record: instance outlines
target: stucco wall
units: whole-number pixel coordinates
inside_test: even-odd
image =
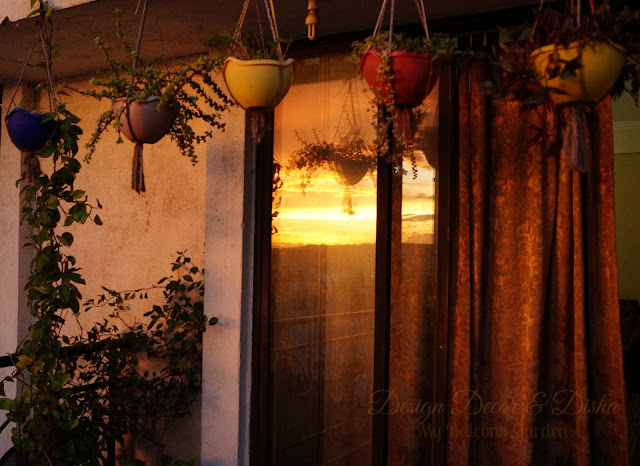
[[[633,299],[640,300],[640,203],[640,153],[615,154],[615,185],[616,207],[616,235],[619,281],[619,294],[621,299]]]
[[[0,21],[7,17],[8,17],[10,21],[16,21],[26,17],[31,10],[29,0],[3,0],[0,3]],[[86,3],[89,3],[96,0],[49,0],[50,5],[60,9],[75,6]]]
[[[621,299],[633,299],[640,300],[640,205],[640,142],[640,111],[631,97],[626,95],[614,102],[613,106],[615,163],[616,239],[619,285],[619,294]]]
[[[87,299],[102,293],[100,285],[119,290],[126,290],[155,284],[159,278],[172,273],[170,263],[176,258],[176,251],[184,251],[196,263],[204,267],[206,199],[207,148],[205,144],[197,146],[199,163],[193,167],[189,159],[182,156],[167,136],[154,145],[144,145],[146,192],[140,195],[131,189],[131,170],[134,144],[126,140],[121,144],[116,144],[116,133],[110,130],[102,139],[91,163],[84,163],[75,187],[86,191],[92,204],[98,198],[104,208],[98,212],[105,225],[99,226],[88,223],[70,228],[76,240],[70,249],[88,284],[82,288],[83,298]],[[28,269],[20,271],[19,208],[19,191],[14,184],[21,171],[20,153],[10,141],[3,126],[0,154],[0,295],[2,323],[0,330],[0,351],[4,354],[14,351],[17,343],[19,282],[28,273]],[[177,457],[185,459],[200,459],[200,413],[197,405],[193,417],[168,431],[167,442]],[[110,105],[106,100],[101,102],[76,94],[63,97],[68,108],[80,117],[84,134],[81,139],[81,146],[87,140],[100,113]],[[82,326],[86,327],[108,315],[110,308],[104,308],[81,316]],[[77,89],[88,86],[87,79],[79,79],[68,83]],[[135,311],[138,317],[152,305],[148,302]],[[7,105],[13,89],[6,85],[4,94]],[[78,331],[77,325],[70,319],[69,332]],[[47,109],[46,96],[41,96],[40,108]],[[196,130],[204,130],[204,122],[197,122]],[[44,170],[51,169],[46,160],[42,165]],[[209,263],[208,267],[214,268],[215,263]]]

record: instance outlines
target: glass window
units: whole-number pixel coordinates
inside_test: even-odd
[[[274,159],[281,167],[282,186],[275,193],[271,261],[269,344],[269,441],[271,453],[270,465],[366,465],[372,462],[373,417],[369,413],[373,389],[377,194],[376,157],[371,146],[375,133],[370,103],[371,96],[349,55],[337,55],[297,61],[295,83],[274,114]],[[406,401],[430,396],[430,357],[433,332],[431,327],[435,305],[435,155],[437,151],[437,89],[424,104],[425,116],[416,132],[416,172],[408,162],[397,199],[401,212],[397,217],[398,235],[392,267],[398,274],[392,285],[391,364],[391,388]],[[420,430],[414,415],[390,416],[389,460],[421,455]]]

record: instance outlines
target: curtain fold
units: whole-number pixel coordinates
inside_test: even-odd
[[[610,101],[606,99],[589,112],[593,157],[592,168],[585,176],[571,170],[565,161],[566,155],[550,156],[551,147],[558,147],[564,129],[552,108],[522,112],[518,103],[485,96],[481,83],[487,79],[486,64],[474,63],[459,79],[459,156],[456,173],[458,187],[451,230],[453,278],[450,291],[447,453],[449,466],[478,465],[628,465],[626,411],[619,321],[615,240],[613,173],[613,139]]]

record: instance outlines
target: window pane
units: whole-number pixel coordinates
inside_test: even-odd
[[[394,214],[400,221],[399,234],[393,235],[391,297],[390,358],[390,390],[400,403],[421,408],[433,401],[436,292],[435,187],[438,150],[437,126],[438,92],[437,86],[427,98],[420,109],[424,117],[415,134],[415,153],[416,171],[412,170],[410,161],[405,160],[402,183],[396,183],[402,193],[394,192]],[[389,417],[389,464],[428,464],[427,449],[432,441],[438,441],[433,419],[427,419],[421,424],[420,412],[403,413],[399,410]],[[392,412],[395,408],[390,404],[389,408]]]
[[[366,466],[371,463],[371,417],[368,412],[373,376],[373,356],[376,206],[375,158],[365,143],[372,141],[374,133],[367,110],[369,97],[365,94],[355,66],[347,56],[303,60],[297,64],[295,84],[275,112],[274,156],[282,167],[280,174],[283,184],[276,194],[274,226],[278,230],[272,236],[271,319],[270,326],[271,464],[313,465],[330,464]]]

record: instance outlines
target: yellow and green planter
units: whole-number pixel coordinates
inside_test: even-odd
[[[225,63],[223,71],[224,80],[231,95],[238,105],[246,110],[267,110],[275,108],[286,95],[293,81],[293,58],[282,61],[266,59],[244,60],[228,57]]]
[[[549,45],[534,50],[530,55],[530,61],[533,72],[536,76],[541,78],[544,86],[551,89],[557,89],[562,92],[550,92],[550,97],[555,105],[571,102],[596,102],[602,99],[611,89],[617,80],[626,59],[626,51],[621,47],[613,42],[602,40],[589,40],[582,45],[578,42],[572,42],[566,48],[561,45]],[[582,52],[581,61],[582,67],[576,70],[575,76],[562,77],[557,75],[549,80],[549,62],[558,60],[567,61],[574,60]]]

